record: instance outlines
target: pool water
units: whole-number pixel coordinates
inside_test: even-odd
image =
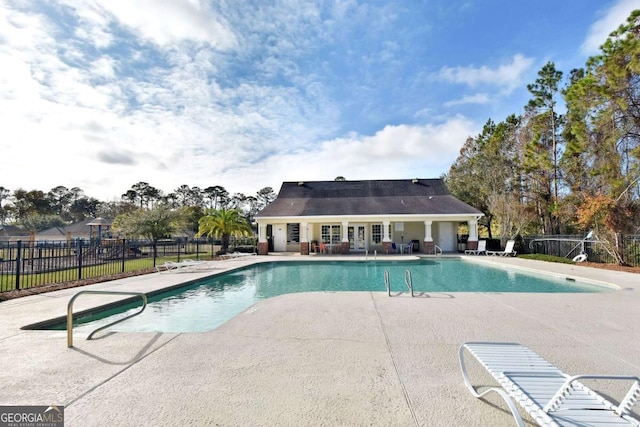
[[[493,267],[459,259],[422,260],[418,261],[369,261],[361,262],[343,261],[273,262],[257,264],[211,277],[149,298],[147,309],[140,315],[113,326],[108,330],[119,331],[171,332],[200,332],[214,329],[260,300],[279,295],[298,292],[368,291],[385,292],[384,273],[388,269],[392,295],[408,291],[404,279],[406,270],[410,270],[415,293],[490,292],[566,293],[607,292],[607,288],[524,272],[517,270]],[[128,306],[122,306],[80,319],[74,329],[89,331],[138,310],[138,301]],[[63,324],[55,329],[66,329]]]

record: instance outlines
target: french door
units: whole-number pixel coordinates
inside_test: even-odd
[[[366,231],[367,227],[364,225],[349,225],[348,228],[348,235],[350,251],[357,252],[362,252],[366,250]]]

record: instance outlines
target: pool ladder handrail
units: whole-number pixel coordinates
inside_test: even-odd
[[[405,272],[405,283],[407,286],[410,293],[411,297],[414,297],[414,292],[413,287],[412,276],[410,270],[406,269]],[[391,297],[390,285],[389,272],[386,268],[384,271],[384,281],[388,296]]]
[[[78,297],[83,294],[123,295],[130,295],[142,297],[143,305],[139,311],[120,319],[98,328],[89,334],[86,340],[90,340],[96,333],[130,318],[140,314],[147,308],[147,298],[146,294],[139,292],[115,291],[86,290],[76,293],[70,300],[67,309],[67,348],[73,347],[73,304]]]
[[[414,297],[414,293],[413,286],[411,271],[407,269],[405,271],[405,283],[407,286],[410,292],[411,297]]]
[[[387,269],[385,269],[384,274],[384,279],[385,285],[387,292],[388,296],[391,297],[390,287],[389,272]]]
[[[441,256],[443,252],[441,248],[437,245],[434,245],[434,255],[439,256]]]

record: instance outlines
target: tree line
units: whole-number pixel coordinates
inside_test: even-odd
[[[271,187],[266,187],[260,190],[254,195],[247,195],[240,193],[230,194],[223,186],[212,186],[202,189],[196,186],[181,185],[172,192],[167,193],[145,182],[138,182],[125,192],[118,201],[105,202],[85,195],[83,190],[77,187],[69,188],[62,186],[57,186],[48,191],[16,189],[12,192],[4,187],[0,186],[0,225],[15,225],[29,231],[40,231],[51,227],[62,226],[94,217],[114,218],[136,212],[141,213],[145,211],[178,211],[184,219],[184,228],[197,232],[199,219],[206,215],[207,210],[236,210],[251,222],[254,215],[275,199],[276,195]]]
[[[512,114],[499,123],[489,118],[478,136],[468,138],[455,162],[444,177],[451,193],[485,213],[482,223],[490,237],[497,232],[503,240],[521,234],[567,234],[594,232],[609,243],[622,261],[616,245],[621,234],[637,234],[639,230],[640,158],[640,9],[631,13],[626,22],[613,32],[601,47],[599,54],[588,59],[584,68],[571,70],[566,77],[550,61],[539,70],[537,79],[526,87],[532,96],[521,114]]]

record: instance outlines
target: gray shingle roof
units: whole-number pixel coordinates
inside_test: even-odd
[[[5,237],[11,237],[28,236],[30,235],[29,231],[24,230],[18,227],[10,225],[3,225],[5,226],[0,226],[0,236]]]
[[[451,195],[441,179],[403,180],[330,181],[296,182],[284,182],[276,200],[259,213],[256,217],[355,215],[444,215],[450,214],[481,215],[481,212]]]
[[[41,237],[52,236],[66,236],[67,232],[71,233],[72,236],[84,235],[88,235],[92,227],[89,226],[88,224],[96,220],[93,218],[87,218],[83,220],[63,227],[54,227],[38,232],[37,235]],[[107,218],[106,223],[103,227],[102,225],[102,230],[105,231],[109,229],[112,221]],[[99,228],[96,226],[92,226],[94,231]]]

